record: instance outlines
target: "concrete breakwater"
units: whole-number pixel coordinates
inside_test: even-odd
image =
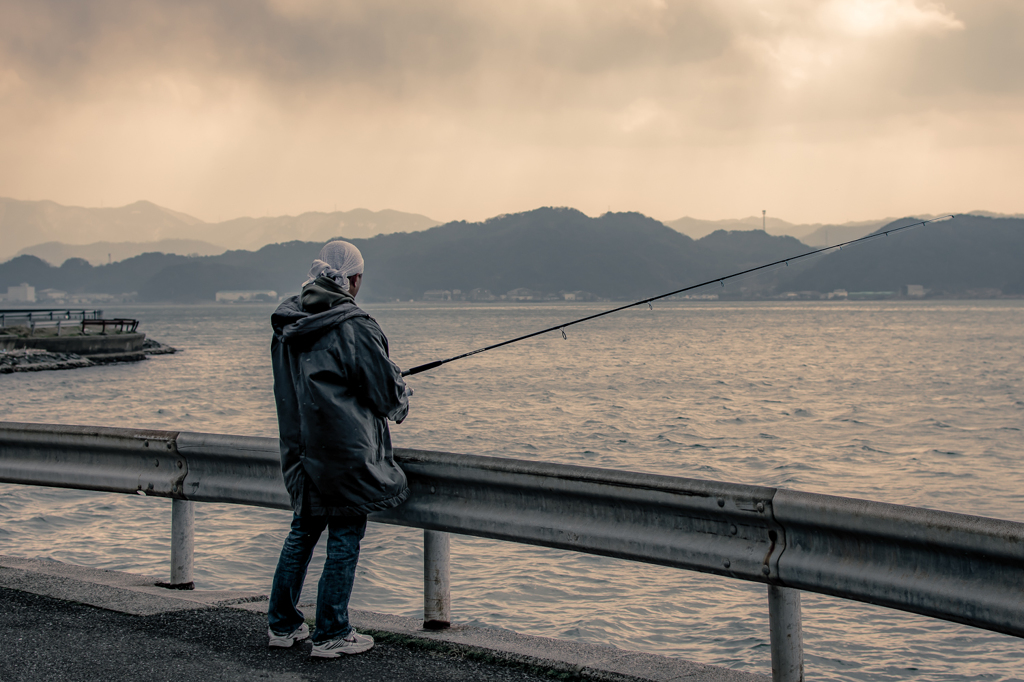
[[[12,333],[0,334],[0,350],[34,349],[54,353],[72,353],[82,356],[91,356],[115,353],[133,353],[142,351],[145,340],[145,334],[140,332],[130,333],[98,334],[86,334],[54,336],[26,336]]]

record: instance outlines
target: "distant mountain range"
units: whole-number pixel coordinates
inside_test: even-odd
[[[497,296],[522,287],[538,292],[583,291],[601,298],[627,298],[684,286],[696,278],[709,277],[722,269],[739,269],[759,257],[778,258],[806,252],[809,248],[792,237],[775,237],[759,231],[721,233],[696,241],[652,219],[636,213],[607,214],[593,219],[574,209],[543,208],[524,213],[503,216],[480,223],[454,222],[419,232],[386,234],[352,241],[362,250],[368,266],[362,296],[371,300],[421,299],[427,290],[488,290]],[[56,268],[34,256],[23,255],[0,265],[0,290],[25,282],[37,288],[79,293],[119,294],[136,291],[139,300],[211,301],[219,290],[271,289],[280,293],[296,292],[323,242],[296,241],[266,246],[254,252],[238,250],[204,258],[151,253],[96,267],[81,259],[71,259]]]
[[[807,253],[811,248],[790,236],[776,236],[760,230],[717,231],[696,240],[638,213],[610,213],[593,219],[574,209],[544,208],[476,223],[455,222],[416,232],[387,234],[353,241],[362,251],[368,264],[362,298],[376,301],[422,299],[428,290],[503,294],[522,288],[542,294],[583,291],[598,297],[617,300],[645,298],[766,263]],[[839,251],[796,262],[700,292],[739,297],[764,297],[791,291],[897,291],[911,283],[943,295],[1024,294],[1024,219],[959,216],[952,220],[907,230]],[[255,251],[235,250],[212,256],[187,256],[151,253],[96,267],[81,259],[70,259],[57,268],[29,254],[0,264],[0,292],[23,281],[41,289],[108,294],[135,292],[138,301],[212,301],[219,290],[273,290],[281,294],[297,292],[322,241],[278,242]]]
[[[117,208],[88,208],[63,206],[51,201],[22,201],[0,197],[0,263],[16,255],[35,255],[55,266],[70,258],[83,258],[93,265],[99,265],[151,252],[181,255],[217,255],[229,249],[257,250],[265,245],[290,241],[324,242],[333,238],[364,239],[383,234],[422,231],[438,225],[437,221],[422,215],[389,210],[375,212],[364,209],[327,213],[309,212],[297,216],[245,217],[212,223],[144,201]],[[807,245],[821,247],[862,237],[891,222],[892,218],[831,224],[797,224],[769,216],[764,223],[770,235],[795,237]],[[761,231],[762,217],[752,216],[740,219],[708,220],[684,217],[663,224],[694,239],[700,239],[716,231]],[[971,215],[998,218],[1020,218],[1024,216],[975,211]]]
[[[168,240],[193,240],[205,243],[206,247],[185,253],[203,253],[216,247],[227,248],[257,249],[267,244],[293,240],[326,241],[334,237],[365,238],[384,233],[424,230],[440,223],[425,216],[391,210],[371,211],[364,209],[328,213],[310,212],[301,215],[254,218],[247,217],[212,223],[144,201],[117,208],[88,208],[63,206],[51,201],[28,201],[0,198],[0,262],[24,253],[39,255],[41,246],[47,243],[51,257],[63,256],[50,243],[93,246],[99,243],[111,243],[99,262],[107,262],[105,253],[113,254],[115,249],[128,257],[160,249],[156,244]],[[95,263],[96,259],[90,255],[74,254]],[[51,263],[58,266],[63,260]]]
[[[81,245],[66,244],[61,242],[48,242],[21,249],[17,255],[33,255],[54,265],[59,265],[71,258],[81,258],[95,266],[120,261],[146,253],[154,252],[179,255],[213,256],[224,253],[227,249],[204,241],[187,239],[164,239],[151,242],[99,242]]]

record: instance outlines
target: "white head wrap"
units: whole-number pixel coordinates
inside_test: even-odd
[[[325,245],[321,250],[317,258],[312,264],[308,274],[308,279],[302,284],[305,286],[313,281],[319,276],[329,277],[342,287],[347,293],[349,289],[348,277],[364,273],[364,262],[360,251],[353,244],[343,241],[334,241]]]

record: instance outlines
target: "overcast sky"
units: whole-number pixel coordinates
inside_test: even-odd
[[[483,218],[548,205],[577,207],[591,215],[632,209],[666,221],[686,215],[715,219],[759,214],[761,209],[794,222],[829,222],[974,209],[1024,213],[1024,0],[516,0],[211,0],[137,1],[0,0],[0,196],[89,206],[122,205],[142,198],[206,219],[365,207],[419,212],[440,220]]]

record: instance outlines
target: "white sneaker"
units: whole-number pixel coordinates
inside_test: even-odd
[[[269,647],[290,648],[297,642],[302,641],[308,638],[310,633],[307,623],[303,623],[295,630],[289,634],[284,635],[276,634],[268,627]]]
[[[330,658],[336,658],[344,654],[356,654],[365,652],[373,647],[374,641],[371,636],[359,634],[353,629],[349,635],[320,643],[314,643],[311,652],[311,657]]]

